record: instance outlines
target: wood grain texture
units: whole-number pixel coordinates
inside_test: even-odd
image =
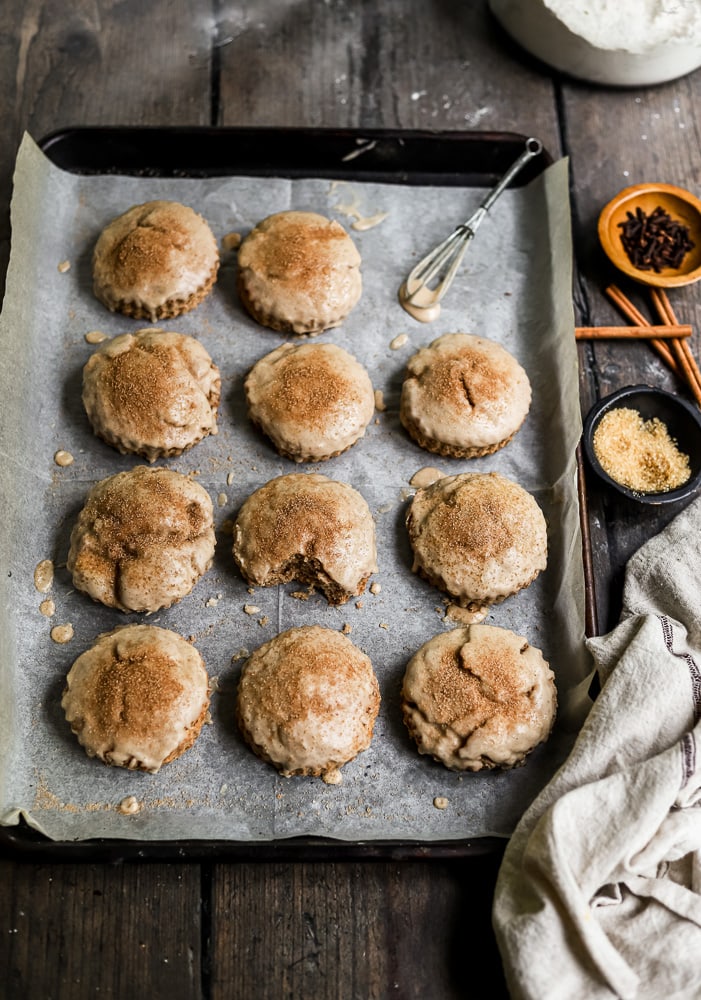
[[[286,123],[293,126],[384,127],[523,132],[537,135],[554,156],[559,155],[559,139],[553,87],[546,76],[512,59],[508,40],[481,3],[452,3],[447,0],[361,0],[355,3],[319,3],[314,0],[298,0],[285,4],[269,2],[243,5],[221,17],[219,60],[219,123],[229,125]]]
[[[0,860],[0,996],[5,1000],[49,1000],[81,1000],[98,996],[121,998],[147,996],[163,1000],[201,996],[200,940],[201,936],[200,877],[198,865],[125,865],[21,864]]]
[[[474,862],[427,862],[332,864],[262,865],[254,869],[217,865],[212,904],[213,956],[212,1000],[249,997],[250,983],[258,983],[257,1000],[308,997],[318,1000],[381,1000],[388,997],[416,1000],[439,998],[451,1000],[469,996],[470,969],[489,968],[489,997],[499,1000],[507,996],[489,920],[491,881],[496,875],[498,856],[493,854]],[[218,930],[222,925],[239,927],[238,949],[226,950],[226,939]]]
[[[87,124],[207,124],[515,131],[539,136],[553,156],[569,155],[575,257],[574,296],[578,326],[602,326],[622,322],[603,290],[616,280],[649,319],[654,317],[647,293],[611,273],[596,240],[599,209],[622,187],[655,179],[698,189],[701,176],[697,106],[701,105],[701,73],[658,88],[598,89],[551,73],[515,47],[487,11],[486,0],[244,0],[236,5],[219,0],[24,0],[11,0],[0,8],[0,291],[9,247],[9,200],[15,152],[25,128],[37,138],[59,127]],[[490,906],[498,855],[460,861],[339,863],[43,864],[11,858],[0,860],[0,997],[4,1000],[76,1000],[97,996],[211,1000],[376,1000],[448,1000],[471,995],[474,968],[488,975],[490,999],[507,997],[490,923]],[[600,629],[616,622],[623,568],[632,551],[677,512],[634,508],[587,477]],[[647,344],[601,342],[580,344],[582,408],[623,384],[644,382],[685,391]],[[692,325],[691,347],[700,354],[701,285],[677,290],[670,296],[680,322]]]
[[[9,205],[14,157],[25,129],[37,140],[58,128],[76,125],[210,124],[212,36],[215,24],[210,3],[191,0],[101,0],[77,0],[67,5],[58,0],[28,0],[0,5],[0,132],[4,154],[0,161],[0,295],[4,290],[4,279],[9,251]]]
[[[620,322],[620,315],[604,294],[606,286],[616,283],[650,322],[658,321],[648,289],[616,273],[598,244],[597,222],[600,211],[620,189],[639,183],[661,181],[697,189],[701,172],[698,115],[694,110],[701,98],[701,73],[654,88],[612,89],[592,86],[560,78],[564,147],[571,161],[573,235],[577,266],[575,297],[578,324],[603,325]],[[618,620],[624,571],[628,558],[644,541],[661,530],[682,507],[666,508],[641,507],[603,490],[593,476],[588,478],[592,541],[597,572],[597,592],[600,627],[606,631]],[[595,400],[627,384],[646,383],[674,391],[693,402],[685,381],[672,374],[648,344],[626,345],[609,341],[580,345],[580,393],[584,413]],[[672,290],[670,294],[679,321],[693,326],[690,348],[698,359],[701,352],[701,297],[698,284]]]

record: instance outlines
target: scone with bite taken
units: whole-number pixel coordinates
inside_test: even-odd
[[[315,625],[289,629],[258,648],[244,664],[238,688],[236,710],[238,725],[246,742],[259,757],[271,764],[284,776],[300,775],[321,776],[330,784],[340,781],[339,769],[369,747],[380,703],[379,685],[369,658],[343,634],[335,630]]]
[[[93,251],[93,287],[95,295],[108,309],[134,318],[154,321],[175,317],[194,309],[209,293],[216,279],[220,261],[216,240],[207,221],[190,207],[174,201],[156,200],[134,206],[111,221],[101,232]]]
[[[169,607],[187,595],[212,563],[215,545],[212,501],[206,490],[187,476],[169,469],[139,466],[130,471],[118,473],[99,482],[91,489],[71,534],[67,565],[76,589],[107,606],[127,612],[150,612]]]
[[[414,555],[413,570],[454,599],[457,604],[484,618],[490,605],[500,602],[530,584],[547,565],[547,525],[542,511],[534,497],[519,484],[498,473],[463,473],[441,478],[416,493],[407,512],[406,523],[409,539]]]
[[[293,473],[275,478],[251,494],[242,505],[234,524],[233,557],[245,580],[254,586],[274,586],[295,580],[319,589],[331,605],[340,605],[363,592],[370,576],[377,571],[375,525],[367,504],[362,495],[349,485],[315,473]]]
[[[325,461],[344,452],[363,436],[375,410],[374,391],[367,371],[350,353],[337,345],[326,343],[285,343],[260,359],[250,370],[244,384],[250,419],[273,443],[280,454],[297,462]]]
[[[120,452],[140,455],[152,462],[159,458],[177,456],[206,437],[217,433],[217,415],[221,389],[221,379],[219,370],[202,344],[192,336],[150,328],[116,336],[102,343],[84,365],[82,399],[91,426],[97,435]]]
[[[509,629],[475,624],[437,635],[424,644],[409,661],[404,674],[401,699],[404,722],[420,753],[429,755],[449,769],[459,771],[478,771],[484,769],[506,769],[521,765],[536,746],[547,740],[552,730],[557,708],[557,695],[553,672],[540,651]]]
[[[501,345],[485,338],[463,333],[444,334],[415,353],[408,362],[400,399],[400,420],[411,437],[424,449],[448,457],[471,458],[493,453],[507,444],[522,425],[529,411],[531,400],[531,386],[526,372],[514,357]]]
[[[209,681],[204,661],[195,647],[173,631],[149,625],[127,625],[99,637],[95,643],[75,660],[67,676],[62,705],[68,722],[87,754],[110,765],[155,773],[164,765],[179,757],[194,744],[206,719],[210,698]]]
[[[310,336],[340,325],[357,303],[361,295],[362,283],[360,268],[361,257],[353,241],[340,223],[314,212],[289,210],[273,214],[260,221],[243,240],[238,252],[238,290],[241,302],[254,319],[264,326],[281,332]]]

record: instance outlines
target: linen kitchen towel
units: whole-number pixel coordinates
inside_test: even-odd
[[[643,1000],[701,999],[701,570],[701,502],[698,498],[628,561],[620,624],[608,635],[587,640],[603,685],[569,757],[525,813],[507,845],[495,888],[493,924],[513,1000],[594,1000],[616,998]]]

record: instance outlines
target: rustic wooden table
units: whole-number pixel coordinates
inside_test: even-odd
[[[9,205],[14,157],[24,129],[36,138],[67,125],[254,125],[512,131],[539,136],[554,157],[569,156],[576,270],[574,296],[579,325],[623,323],[602,292],[611,278],[595,237],[598,212],[614,193],[630,184],[659,179],[697,190],[701,181],[701,152],[695,108],[701,101],[701,73],[659,87],[622,90],[599,88],[562,78],[529,59],[511,43],[488,13],[485,0],[459,4],[442,0],[263,0],[228,5],[216,0],[73,0],[9,0],[0,9],[0,275],[4,275],[9,249]],[[208,860],[110,864],[18,857],[10,852],[0,859],[0,995],[4,998],[157,997],[238,998],[410,998],[440,1000],[472,994],[475,969],[488,975],[490,997],[506,995],[489,919],[498,852],[475,858],[285,861]],[[629,554],[677,512],[633,508],[587,483],[599,630],[616,623],[623,566]],[[597,342],[580,345],[582,406],[626,383],[645,382],[688,394],[644,343]],[[701,285],[672,292],[679,319],[701,331]],[[649,317],[649,301],[623,285]],[[701,334],[693,333],[693,350],[701,354]]]

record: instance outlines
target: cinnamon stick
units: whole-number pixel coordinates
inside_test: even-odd
[[[691,335],[693,328],[689,325],[637,325],[629,326],[576,327],[575,332],[576,340],[603,339],[626,339],[685,338]]]
[[[675,341],[670,342],[676,358],[685,375],[697,403],[701,406],[701,373],[689,346],[686,341]],[[662,289],[652,288],[651,297],[659,315],[663,322],[673,325],[679,325],[666,292]]]
[[[622,313],[636,325],[650,325],[644,316],[616,285],[611,285],[606,288],[606,292]],[[672,372],[681,378],[685,377],[670,348],[663,340],[656,338],[648,342],[663,359]]]

